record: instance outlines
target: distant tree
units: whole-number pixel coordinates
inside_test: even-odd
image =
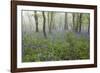
[[[90,31],[90,15],[87,16],[88,20],[88,34]]]
[[[79,13],[77,13],[76,16],[77,20],[76,18],[76,26],[75,31],[78,32],[79,30]]]
[[[74,22],[74,24],[76,27],[75,27],[75,30],[76,32],[81,32],[81,28],[82,28],[82,13],[77,13],[76,16],[77,19],[76,19],[76,25],[75,25],[75,22]],[[75,21],[75,20],[74,21]]]
[[[53,12],[50,12],[50,18],[49,29],[49,33],[51,33],[53,21]]]
[[[65,22],[64,29],[67,30],[68,30],[68,23],[67,20],[68,22],[67,17],[67,12],[65,12]]]
[[[47,15],[48,19],[48,28],[50,24],[50,13],[48,11]]]
[[[73,30],[75,30],[77,32],[81,32],[82,24],[82,15],[84,14],[80,13],[74,13],[73,16]]]
[[[34,11],[34,15],[36,27],[36,32],[40,31],[39,30],[38,27],[38,20],[37,11]]]
[[[75,30],[75,13],[73,13],[73,30]]]
[[[82,22],[82,13],[80,13],[79,24],[80,22],[79,31],[80,32],[81,32]]]
[[[42,12],[43,18],[43,33],[45,38],[47,38],[46,29],[45,31],[46,27],[46,21],[45,12],[44,11]]]
[[[52,13],[52,29],[56,28],[55,27],[55,14],[57,13],[53,12]]]

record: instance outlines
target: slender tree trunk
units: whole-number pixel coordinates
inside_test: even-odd
[[[77,19],[76,28],[76,32],[80,31],[79,30],[78,26],[79,28],[79,14],[77,12]]]
[[[50,19],[51,17],[50,21],[49,28],[49,33],[51,33],[52,26],[53,20],[53,12],[51,12],[51,13]]]
[[[90,31],[90,24],[88,24],[88,34]]]
[[[76,30],[74,31],[78,32],[78,20],[77,18]]]
[[[50,21],[51,25],[51,30],[55,28],[55,13],[53,11],[51,14],[51,23]]]
[[[48,26],[49,28],[50,20],[49,11],[47,15],[48,15]]]
[[[46,21],[45,15],[44,11],[42,12],[43,18],[43,33],[45,38],[47,38],[46,29],[45,31],[46,25],[46,23],[45,25]]]
[[[38,18],[37,13],[38,12],[34,11],[34,15],[36,27],[36,32],[38,32],[39,31],[38,26]]]
[[[75,30],[75,13],[73,13],[73,30]]]
[[[64,29],[67,30],[68,30],[68,26],[67,19],[67,13],[65,13],[65,22]]]
[[[80,23],[79,32],[81,32],[82,20],[82,13],[80,13]]]
[[[90,15],[88,18],[88,34],[90,31]]]

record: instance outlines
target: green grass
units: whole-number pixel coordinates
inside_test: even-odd
[[[74,33],[70,32],[66,34],[64,40],[58,39],[57,39],[53,41],[51,39],[47,38],[48,39],[43,38],[39,38],[31,39],[27,36],[24,37],[23,44],[24,44],[23,51],[24,49],[22,60],[24,62],[32,62],[47,61],[52,61],[67,60],[74,60],[85,59],[89,59],[89,40],[84,37],[77,37]]]

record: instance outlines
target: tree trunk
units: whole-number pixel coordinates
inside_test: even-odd
[[[73,30],[75,30],[75,13],[73,13]]]
[[[82,20],[82,13],[80,13],[80,19],[79,17],[80,21],[79,20],[80,23],[79,32],[81,32]]]
[[[88,16],[88,34],[90,31],[90,16]]]
[[[50,16],[48,11],[48,28],[50,24]]]
[[[38,26],[38,18],[37,13],[38,12],[34,11],[34,15],[36,27],[36,32],[38,32],[39,31]]]
[[[45,31],[46,26],[45,22],[46,22],[45,14],[43,10],[42,14],[43,16],[43,33],[45,38],[47,38],[46,29]]]
[[[76,24],[75,31],[78,32],[78,14],[76,14],[77,18],[76,20]]]
[[[88,34],[90,31],[90,24],[88,24]]]
[[[67,30],[68,30],[68,26],[67,19],[67,13],[65,13],[65,22],[64,29]]]
[[[79,31],[78,26],[79,28],[79,14],[77,12],[77,18],[76,23],[77,21],[76,25],[76,29],[75,29],[77,33]]]
[[[51,17],[50,21],[49,28],[49,33],[51,33],[52,26],[53,20],[53,12],[51,12],[51,13],[50,19]]]

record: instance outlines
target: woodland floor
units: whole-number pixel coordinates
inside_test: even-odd
[[[22,61],[25,62],[32,62],[47,61],[53,61],[68,60],[76,60],[89,59],[89,52],[90,46],[89,43],[90,45],[89,41],[90,43],[89,39],[89,35],[86,33],[81,34],[83,33],[66,32],[61,33],[63,32],[54,32],[50,34],[47,34],[47,38],[44,38],[43,33],[39,32],[37,33],[33,32],[35,33],[31,34],[31,36],[29,35],[25,35],[23,36],[22,45],[22,52],[23,50],[22,57]]]

